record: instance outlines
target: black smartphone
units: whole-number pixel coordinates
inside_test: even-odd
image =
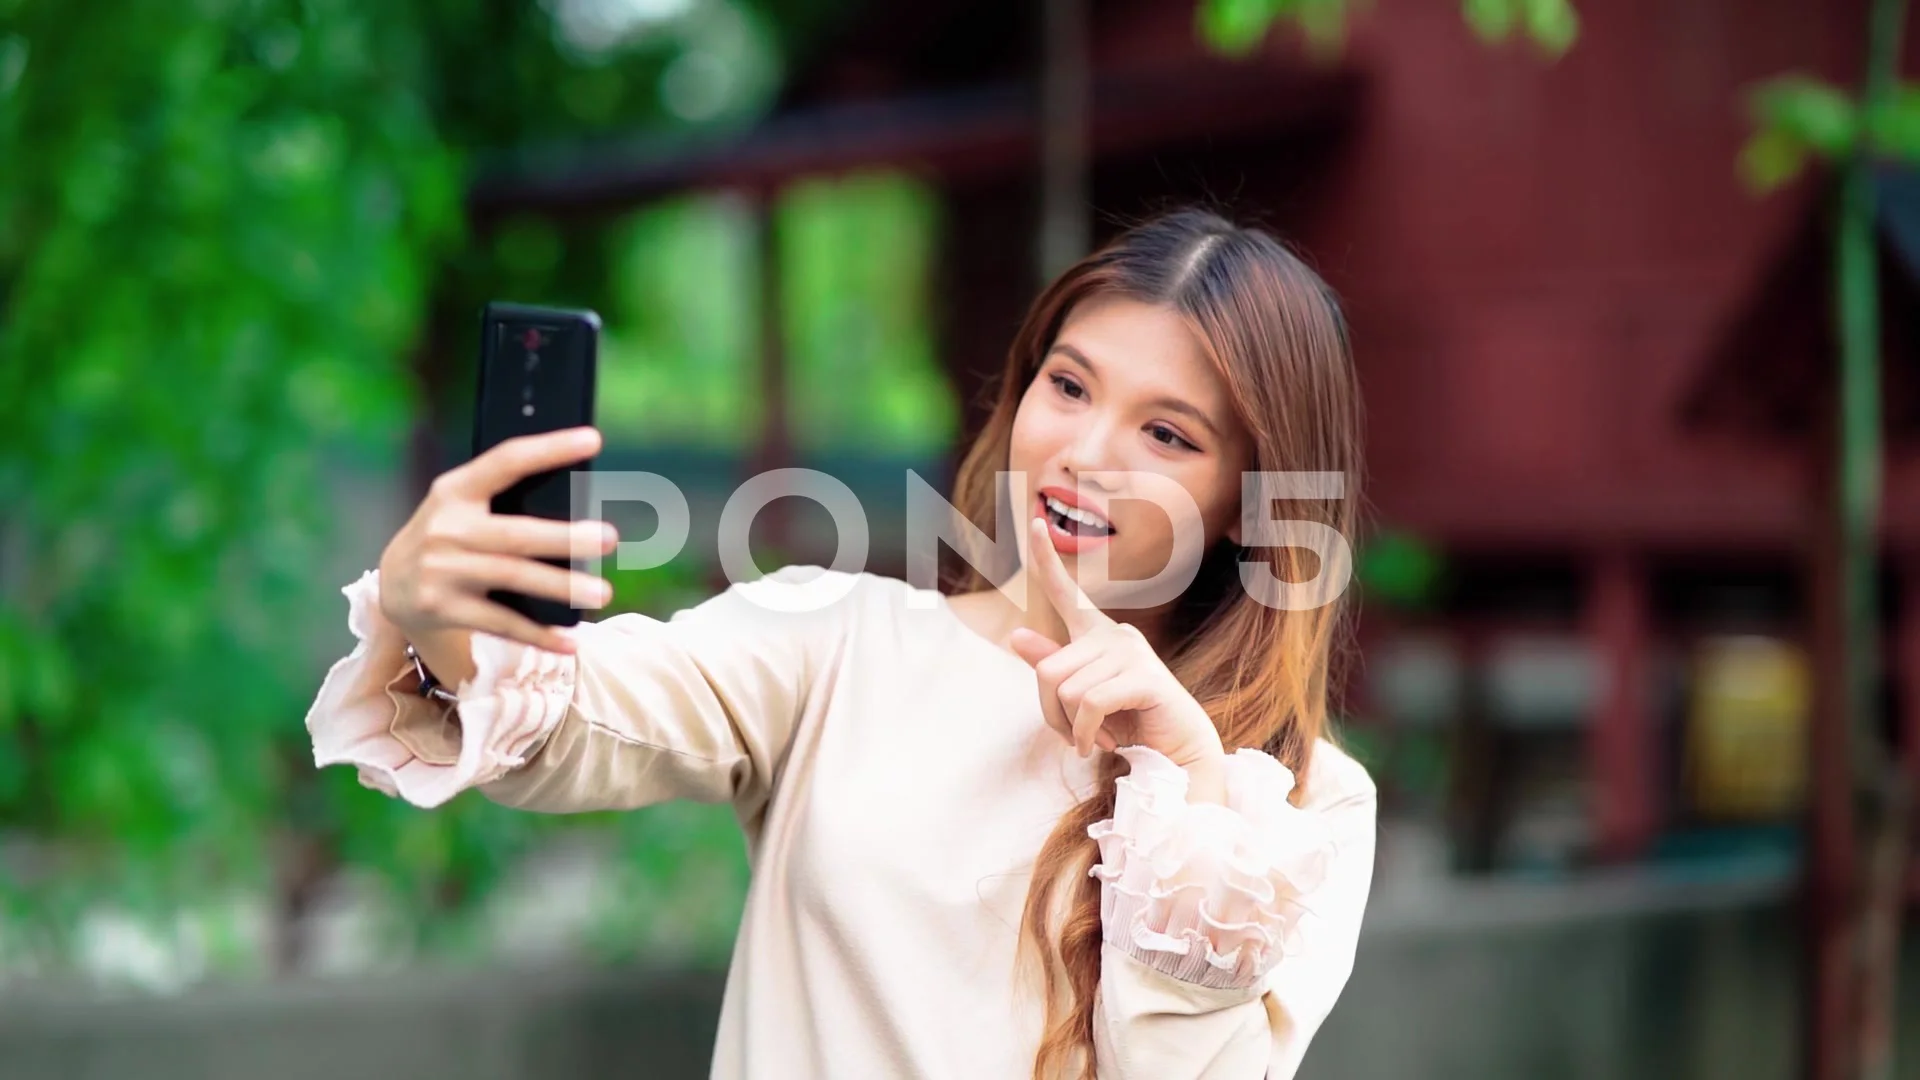
[[[595,312],[499,302],[488,303],[483,314],[472,451],[475,457],[508,438],[593,424],[600,319]],[[490,505],[493,513],[572,520],[572,473],[592,470],[592,459],[529,476],[494,496]],[[564,602],[493,589],[488,598],[548,626],[572,626],[579,622],[583,613]],[[576,559],[548,558],[541,560],[562,568],[585,569]]]

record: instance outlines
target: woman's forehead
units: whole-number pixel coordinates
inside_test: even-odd
[[[1123,297],[1101,296],[1080,303],[1068,315],[1054,341],[1054,348],[1084,362],[1102,382],[1149,395],[1173,394],[1205,410],[1219,421],[1229,421],[1233,414],[1227,386],[1186,319],[1172,309]]]

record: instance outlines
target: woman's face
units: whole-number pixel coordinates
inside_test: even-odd
[[[1225,384],[1182,319],[1169,309],[1109,295],[1085,300],[1070,313],[1018,406],[1011,437],[1009,471],[1025,476],[1027,500],[1021,524],[1044,514],[1056,549],[1089,594],[1105,607],[1130,594],[1124,583],[1150,579],[1174,562],[1176,518],[1200,535],[1178,554],[1182,571],[1222,537],[1239,540],[1241,473],[1252,466],[1251,442],[1235,414]],[[1190,497],[1199,516],[1178,509],[1180,491]],[[1027,533],[1023,527],[1020,544],[1025,566]]]

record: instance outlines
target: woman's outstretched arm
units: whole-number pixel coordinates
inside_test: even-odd
[[[318,765],[350,764],[364,783],[422,806],[436,806],[471,787],[506,805],[546,812],[631,808],[676,798],[733,803],[744,823],[758,814],[811,692],[821,658],[835,647],[850,597],[807,612],[782,610],[803,590],[846,588],[845,576],[798,566],[742,584],[665,620],[629,613],[568,629],[575,651],[560,653],[485,633],[471,635],[471,676],[459,684],[454,704],[422,697],[404,637],[381,613],[377,570],[346,588],[356,648],[329,672],[306,719]]]

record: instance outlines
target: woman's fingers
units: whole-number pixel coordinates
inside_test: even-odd
[[[1018,655],[1035,669],[1038,680],[1038,693],[1044,722],[1063,738],[1070,738],[1070,721],[1057,693],[1059,680],[1071,672],[1063,669],[1056,661],[1067,649],[1043,635],[1025,628],[1018,628],[1012,634],[1010,643]]]
[[[463,594],[447,601],[447,621],[477,632],[484,632],[553,652],[572,654],[576,651],[573,640],[562,628],[546,626],[503,606],[481,597]]]
[[[1019,627],[1014,632],[1010,642],[1016,652],[1034,668],[1037,677],[1039,698],[1045,722],[1064,739],[1073,742],[1072,714],[1084,687],[1092,686],[1119,673],[1120,663],[1100,641],[1092,639],[1061,645],[1034,631]]]
[[[1070,726],[1067,733],[1070,737],[1077,724],[1087,694],[1095,688],[1122,674],[1123,670],[1118,658],[1109,653],[1104,653],[1084,665],[1061,682],[1057,693]],[[1076,750],[1080,746],[1076,740]]]
[[[1063,646],[1044,635],[1032,630],[1022,627],[1014,630],[1010,638],[1010,644],[1017,655],[1031,666],[1036,666],[1043,660],[1059,651]]]
[[[1119,711],[1141,707],[1146,703],[1140,687],[1123,672],[1091,688],[1082,697],[1072,720],[1071,736],[1076,752],[1084,758],[1098,742],[1098,736],[1106,734],[1102,728],[1108,717]]]
[[[577,608],[598,608],[611,600],[611,586],[601,578],[527,558],[470,551],[452,551],[430,556],[434,574],[450,577],[466,586],[466,591],[483,594],[489,589],[499,589],[562,602]]]
[[[474,521],[467,531],[465,546],[476,551],[534,558],[550,557],[586,559],[607,554],[618,542],[617,530],[608,522],[596,520],[569,522],[529,516],[488,514]]]
[[[525,477],[592,458],[601,449],[602,437],[596,428],[577,427],[506,439],[471,460],[444,473],[436,480],[435,485],[464,500],[484,500],[503,491]]]
[[[1029,524],[1029,551],[1032,562],[1031,576],[1037,579],[1052,606],[1060,616],[1072,637],[1078,639],[1112,621],[1086,595],[1068,572],[1053,543],[1046,518],[1034,517]]]
[[[604,521],[571,523],[487,513],[490,498],[525,477],[589,459],[601,449],[601,435],[589,426],[508,439],[436,478],[428,495],[381,554],[382,609],[397,626],[429,628],[451,622],[445,607],[461,597],[495,588],[561,600],[581,609],[606,603],[609,590],[596,578],[534,561],[539,558],[590,559],[618,542]]]

